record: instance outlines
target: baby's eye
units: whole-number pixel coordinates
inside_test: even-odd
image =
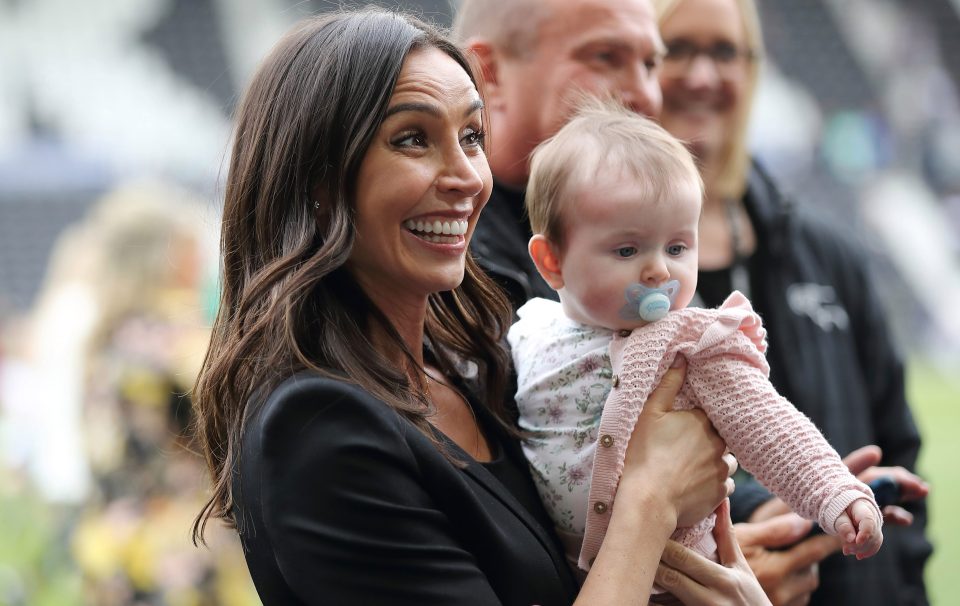
[[[668,246],[667,251],[671,256],[678,256],[688,249],[686,246],[681,244],[677,244]]]
[[[624,258],[628,258],[634,256],[637,252],[636,247],[629,246],[625,247],[616,248],[615,252],[618,256]]]

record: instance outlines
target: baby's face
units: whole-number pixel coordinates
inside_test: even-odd
[[[696,289],[698,265],[698,224],[701,206],[700,192],[696,183],[686,183],[674,188],[667,199],[643,200],[637,192],[641,190],[633,177],[605,175],[601,173],[598,183],[582,188],[563,208],[563,221],[566,237],[565,248],[559,252],[563,286],[559,291],[564,310],[569,317],[582,323],[614,330],[635,328],[647,323],[641,320],[621,318],[621,311],[627,303],[625,292],[631,284],[640,283],[650,287],[661,287],[671,280],[678,280],[680,288],[671,309],[682,309],[688,305]]]

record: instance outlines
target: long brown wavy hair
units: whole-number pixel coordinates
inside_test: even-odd
[[[208,351],[195,388],[197,432],[213,481],[212,495],[192,527],[194,541],[200,541],[211,516],[235,525],[232,473],[239,458],[244,421],[276,384],[293,373],[307,369],[354,383],[388,404],[437,443],[427,419],[433,408],[426,398],[415,359],[385,315],[369,299],[345,267],[354,243],[355,191],[359,167],[384,117],[404,60],[412,50],[436,47],[460,64],[476,85],[475,75],[463,53],[435,28],[408,16],[370,9],[309,18],[296,26],[277,45],[259,67],[237,111],[235,136],[225,191],[221,238],[222,270],[221,302]],[[442,371],[455,374],[458,364],[469,360],[479,368],[480,397],[508,428],[504,397],[508,358],[500,342],[512,318],[508,302],[468,254],[464,282],[454,290],[430,295],[424,335]],[[407,368],[397,368],[370,343],[372,326],[379,326],[406,355]]]

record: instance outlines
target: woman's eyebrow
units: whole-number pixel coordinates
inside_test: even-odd
[[[442,112],[438,107],[432,104],[419,102],[406,102],[395,105],[387,109],[384,119],[388,118],[393,115],[403,112],[414,112],[425,113],[433,117],[439,118],[442,117]],[[477,98],[470,104],[464,112],[464,116],[468,116],[484,108],[483,100]]]
[[[425,113],[438,118],[442,116],[440,109],[434,105],[425,103],[412,102],[400,103],[389,108],[385,115],[385,119],[395,114],[403,112],[414,112]]]
[[[464,113],[464,116],[468,116],[484,108],[484,103],[482,99],[476,98],[470,105]]]

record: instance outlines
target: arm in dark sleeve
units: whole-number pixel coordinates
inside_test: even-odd
[[[882,466],[901,466],[911,471],[915,470],[921,443],[920,435],[906,398],[905,375],[903,362],[890,333],[880,299],[865,261],[859,264],[860,304],[851,317],[856,336],[859,354],[871,400],[872,421],[877,443],[883,453]],[[927,604],[923,574],[924,566],[933,549],[925,535],[927,518],[925,500],[903,504],[914,516],[913,524],[908,527],[890,528],[887,535],[896,533],[896,539],[887,543],[897,545],[903,592],[897,603],[910,604]]]
[[[731,515],[733,523],[747,522],[755,510],[761,505],[775,497],[750,474],[740,469],[733,475],[736,486],[734,493],[730,495]]]
[[[409,440],[420,432],[379,401],[355,387],[327,379],[310,379],[285,385],[270,398],[261,414],[262,465],[260,472],[264,524],[284,581],[305,604],[498,604],[498,600],[472,555],[459,546],[447,517],[436,505],[427,489]]]

